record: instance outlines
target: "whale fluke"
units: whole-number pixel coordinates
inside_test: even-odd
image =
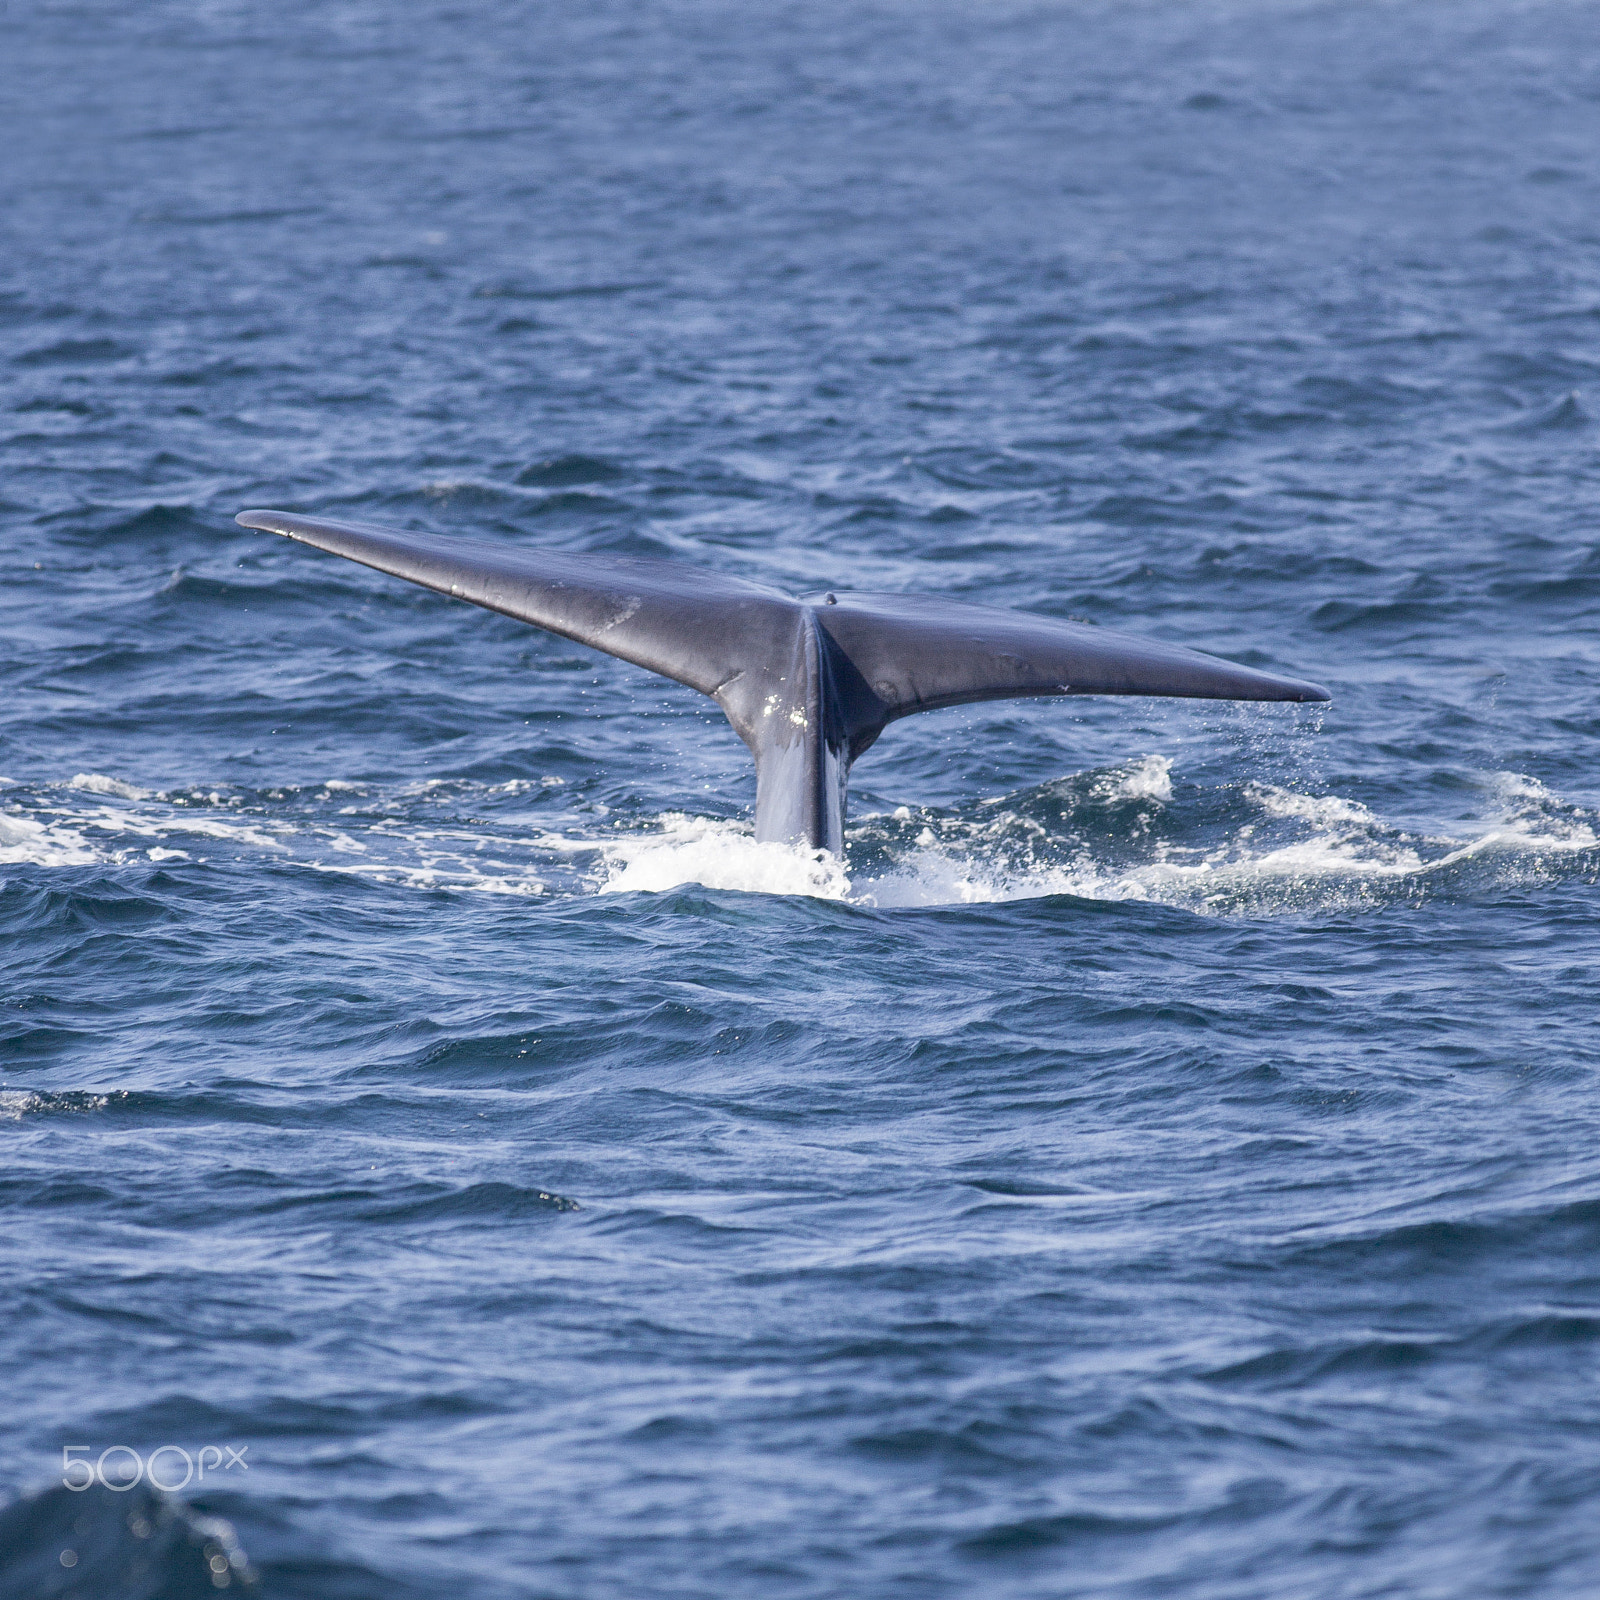
[[[842,853],[848,769],[890,722],[915,712],[999,698],[1106,694],[1308,702],[1331,698],[1317,685],[1261,672],[1201,653],[1085,624],[923,595],[834,592],[795,598],[765,585],[667,561],[565,553],[411,533],[273,511],[251,510],[236,517],[241,525],[277,533],[553,632],[684,683],[716,700],[756,758],[758,840],[797,842]]]

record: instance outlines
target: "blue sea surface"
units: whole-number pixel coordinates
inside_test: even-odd
[[[780,0],[593,0],[588,4],[14,0],[0,20],[0,775],[0,1499],[48,1494],[69,1461],[160,1462],[191,1508],[231,1521],[268,1600],[1416,1599],[1600,1594],[1600,17],[1581,0]],[[542,548],[670,558],[788,589],[910,590],[1094,621],[1328,684],[1331,707],[1102,699],[998,703],[899,722],[856,768],[846,860],[754,843],[750,757],[710,700],[552,636],[231,522],[254,505]],[[86,1578],[14,1518],[1,1561],[79,1596]]]

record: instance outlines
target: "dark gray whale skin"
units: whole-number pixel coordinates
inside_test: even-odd
[[[797,843],[842,854],[848,771],[889,723],[912,713],[990,699],[1097,694],[1310,702],[1331,698],[1320,686],[1099,627],[924,595],[837,592],[795,598],[763,585],[678,563],[560,552],[452,539],[266,510],[250,510],[235,519],[243,526],[271,531],[559,634],[686,684],[715,699],[752,752],[757,768],[756,839]]]

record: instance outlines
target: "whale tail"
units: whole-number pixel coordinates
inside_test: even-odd
[[[838,592],[794,598],[764,585],[670,562],[558,552],[444,538],[272,511],[244,511],[239,524],[277,533],[561,635],[686,684],[716,700],[755,757],[757,772],[756,838],[805,844],[842,854],[848,770],[889,723],[911,713],[989,699],[1099,694],[1307,702],[1331,698],[1317,685],[1269,674],[1203,654],[1084,624],[922,595]]]

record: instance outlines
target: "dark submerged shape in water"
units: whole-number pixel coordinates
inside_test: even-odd
[[[756,839],[800,843],[842,854],[848,771],[890,722],[916,712],[1000,698],[1109,694],[1307,702],[1331,698],[1319,685],[1260,672],[1204,654],[1084,624],[928,596],[863,592],[791,597],[764,585],[670,562],[555,552],[455,540],[255,509],[236,517],[241,525],[272,531],[559,634],[686,684],[715,699],[754,755],[757,769]]]
[[[228,1522],[194,1512],[182,1502],[141,1485],[125,1490],[92,1485],[78,1492],[60,1485],[0,1509],[0,1600],[201,1600],[223,1593],[254,1596],[259,1593],[255,1576]]]

